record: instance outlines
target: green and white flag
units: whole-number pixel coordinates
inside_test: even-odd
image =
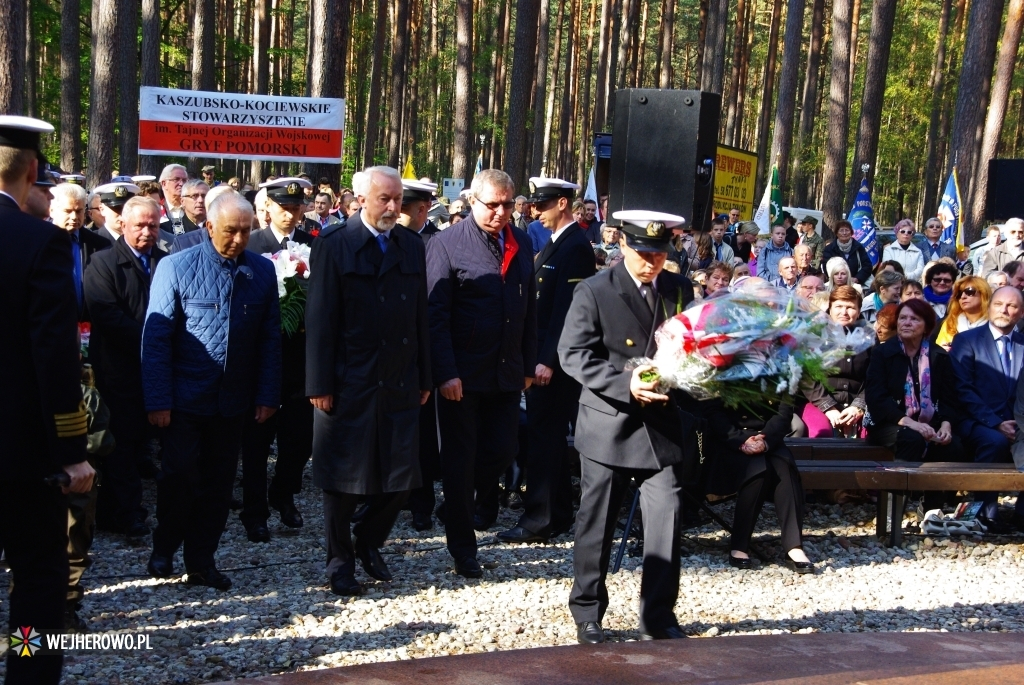
[[[770,182],[766,187],[761,201],[754,215],[753,220],[759,227],[759,234],[770,234],[772,226],[783,225],[783,206],[777,165],[773,165]]]

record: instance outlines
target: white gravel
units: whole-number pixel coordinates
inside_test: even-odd
[[[235,582],[228,594],[145,577],[149,546],[130,546],[121,537],[99,532],[85,581],[89,590],[81,613],[92,631],[145,631],[151,635],[151,652],[79,652],[66,656],[64,683],[178,683],[212,681],[354,664],[444,655],[575,643],[575,628],[566,606],[572,579],[572,539],[565,535],[551,544],[531,546],[484,545],[478,555],[486,570],[483,580],[469,581],[453,574],[440,527],[422,534],[411,529],[409,513],[403,513],[384,553],[396,580],[390,584],[373,581],[357,569],[369,592],[356,599],[331,595],[325,575],[320,498],[309,482],[308,471],[303,493],[296,501],[307,522],[298,532],[283,527],[274,512],[270,524],[273,540],[268,544],[250,544],[234,512],[218,552],[218,564]],[[881,546],[874,540],[873,506],[811,505],[806,526],[808,555],[818,563],[816,576],[797,576],[773,560],[753,571],[737,571],[727,566],[725,535],[712,524],[686,534],[677,617],[692,636],[801,632],[928,631],[1024,631],[1023,536],[970,541],[931,540],[911,535],[898,550]],[[609,578],[611,605],[603,624],[614,640],[636,640],[640,558],[626,557],[623,571]],[[770,558],[778,557],[778,526],[769,504],[755,539]],[[503,510],[497,526],[478,538],[486,544],[500,528],[514,525],[516,514]],[[0,595],[0,621],[7,622],[7,595]],[[147,502],[152,509],[155,487],[147,481]],[[718,507],[729,520],[731,504]]]

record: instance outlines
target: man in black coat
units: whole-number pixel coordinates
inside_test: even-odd
[[[581,389],[579,383],[565,373],[558,361],[558,344],[576,285],[594,274],[596,270],[594,252],[586,234],[572,216],[572,198],[580,186],[560,179],[530,178],[532,194],[528,200],[535,204],[541,223],[554,234],[534,261],[537,298],[538,351],[534,382],[527,395],[527,486],[524,511],[515,527],[497,535],[504,542],[540,542],[569,530],[573,516],[571,477],[567,456],[569,425],[575,418]]]
[[[0,385],[7,390],[0,397],[0,429],[5,437],[0,454],[0,511],[8,525],[0,527],[0,542],[16,582],[10,596],[8,633],[13,636],[7,654],[6,681],[7,685],[54,685],[60,681],[62,653],[32,656],[21,627],[59,628],[63,625],[69,572],[67,547],[68,505],[66,492],[86,493],[91,489],[94,472],[86,460],[87,417],[82,399],[76,300],[71,245],[67,232],[24,213],[20,208],[37,176],[40,134],[53,132],[53,127],[41,120],[0,115],[0,241],[18,248],[0,254],[0,268],[8,281],[0,291],[0,308],[4,313],[5,332],[0,338]],[[70,485],[62,490],[43,479],[61,473],[70,477]]]
[[[681,485],[684,457],[684,417],[674,396],[658,393],[655,382],[643,383],[641,374],[652,367],[624,370],[630,358],[654,355],[654,333],[664,320],[681,312],[694,297],[690,280],[664,270],[672,227],[682,222],[679,216],[631,209],[612,215],[623,223],[620,244],[624,261],[577,286],[559,344],[559,359],[565,372],[583,385],[575,441],[581,457],[581,503],[577,514],[574,553],[575,582],[568,602],[582,643],[602,643],[605,638],[601,623],[609,601],[605,582],[615,524],[630,478],[639,482],[644,530],[644,561],[640,603],[640,630],[642,639],[684,638],[672,609],[678,596],[680,559]]]
[[[408,504],[412,514],[413,527],[420,532],[433,528],[432,514],[435,506],[434,482],[440,475],[440,462],[436,414],[436,396],[433,392],[427,402],[422,406],[420,414],[419,457],[422,485],[410,493]],[[441,231],[427,217],[438,185],[432,183],[403,179],[403,197],[399,224],[417,234],[426,245],[430,239]]]
[[[142,331],[148,306],[151,277],[158,263],[167,254],[155,247],[159,233],[160,206],[147,197],[133,197],[122,208],[123,233],[112,249],[97,253],[86,272],[84,288],[92,323],[90,349],[98,388],[111,413],[110,428],[116,439],[114,451],[103,460],[103,481],[98,506],[100,519],[106,518],[112,528],[131,537],[147,535],[150,531],[146,524],[147,512],[142,503],[142,485],[137,463],[148,458],[148,443],[155,433],[148,420],[143,401],[141,357]]]
[[[291,335],[282,333],[282,404],[276,414],[262,424],[256,422],[253,413],[248,417],[243,434],[242,465],[243,508],[240,517],[251,542],[269,542],[270,535],[267,523],[270,514],[268,504],[280,512],[282,524],[292,528],[300,528],[305,523],[294,502],[294,495],[301,491],[302,473],[312,452],[313,432],[313,408],[306,398],[305,385],[306,342],[304,328]],[[304,178],[289,177],[274,180],[260,185],[267,190],[267,208],[271,228],[252,231],[247,249],[258,254],[275,253],[287,248],[289,242],[307,246],[315,240],[309,234],[297,228],[301,220],[305,189],[312,185]],[[267,471],[270,446],[276,435],[278,449],[277,462],[268,500]]]
[[[390,167],[369,167],[355,189],[363,210],[349,218],[346,226],[326,228],[313,244],[307,307],[306,390],[315,411],[313,451],[313,485],[324,490],[324,510],[327,539],[327,568],[332,591],[342,595],[359,594],[362,586],[353,578],[356,555],[369,576],[386,581],[392,577],[379,551],[387,539],[409,491],[421,485],[418,452],[418,417],[431,392],[425,253],[422,241],[404,228],[395,228],[402,201],[401,176]],[[355,545],[350,530],[352,515],[359,501],[368,499],[368,509],[354,530]]]
[[[65,183],[54,187],[51,191],[53,198],[50,203],[50,218],[53,225],[66,231],[71,240],[72,270],[80,321],[88,320],[83,293],[83,279],[86,269],[95,253],[110,248],[112,242],[96,232],[83,228],[88,197],[84,189],[77,184]]]
[[[475,175],[471,188],[472,215],[434,236],[427,245],[433,380],[439,392],[438,407],[444,496],[444,519],[448,547],[460,576],[481,577],[483,572],[476,558],[477,546],[473,525],[474,493],[487,491],[513,460],[517,452],[520,395],[532,383],[537,360],[536,302],[532,253],[529,236],[509,224],[514,205],[515,188],[509,175],[491,168]]]

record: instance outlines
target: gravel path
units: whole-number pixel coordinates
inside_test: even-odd
[[[268,544],[250,544],[236,515],[232,514],[218,553],[218,564],[235,582],[228,594],[144,576],[149,546],[130,546],[120,536],[98,533],[86,582],[89,589],[81,614],[93,631],[149,631],[152,652],[81,652],[67,656],[64,683],[158,684],[212,681],[379,661],[575,643],[575,627],[565,606],[572,580],[572,538],[566,535],[545,546],[493,545],[493,533],[516,522],[516,514],[503,510],[495,529],[477,535],[483,544],[479,557],[486,570],[483,580],[469,582],[453,573],[440,528],[420,534],[411,527],[408,512],[402,514],[385,554],[396,581],[381,584],[356,571],[368,590],[361,598],[339,598],[329,592],[324,572],[321,502],[310,484],[308,479],[297,503],[307,523],[297,532],[283,527],[275,514],[270,523],[273,540]],[[873,537],[873,506],[811,505],[806,526],[808,555],[818,563],[816,576],[797,576],[776,562],[778,527],[769,504],[755,538],[771,561],[752,571],[738,571],[727,566],[726,537],[713,524],[688,532],[684,542],[681,590],[676,612],[685,631],[694,636],[799,632],[927,631],[1024,631],[1024,585],[1021,581],[1024,536],[1005,537],[977,542],[922,539],[911,535],[900,549],[878,546]],[[623,571],[609,578],[611,605],[604,623],[613,640],[636,640],[640,558],[625,557]],[[7,595],[0,595],[0,621],[7,622]],[[147,501],[152,511],[155,488],[147,481]],[[729,520],[731,505],[718,507]]]

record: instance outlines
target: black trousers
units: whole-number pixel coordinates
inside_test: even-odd
[[[669,466],[659,470],[643,470],[614,467],[593,461],[581,454],[581,503],[577,513],[574,552],[575,579],[568,603],[575,623],[602,620],[609,603],[606,581],[612,544],[624,496],[632,477],[640,483],[640,503],[643,513],[644,550],[640,600],[639,627],[643,633],[679,625],[673,610],[678,594],[680,567],[681,495],[681,465]]]
[[[427,402],[421,406],[420,415],[419,460],[423,486],[412,490],[409,495],[408,502],[410,510],[414,513],[433,514],[435,504],[434,481],[441,476],[440,458],[438,441],[436,407],[436,389],[430,396]]]
[[[120,408],[116,405],[112,408],[110,428],[116,440],[114,450],[100,460],[100,469],[103,477],[97,504],[97,516],[103,523],[117,530],[123,530],[137,520],[145,520],[148,514],[142,503],[143,488],[138,466],[139,462],[149,459],[149,441],[152,436],[145,415],[138,416],[136,411],[119,419],[114,410]],[[138,426],[139,420],[147,422],[145,426]]]
[[[512,462],[517,452],[518,419],[520,392],[501,392],[485,393],[465,392],[461,402],[438,398],[438,419],[440,428],[446,538],[449,551],[457,561],[476,556],[477,549],[476,538],[472,523],[475,505],[475,492],[489,489]]]
[[[747,553],[756,522],[766,500],[770,499],[774,504],[781,529],[781,538],[784,552],[802,546],[802,524],[804,512],[803,490],[799,474],[792,461],[793,456],[777,451],[747,457],[747,470],[737,494],[731,543],[731,549]]]
[[[368,496],[325,490],[323,506],[324,510],[327,547],[327,573],[329,578],[340,572],[350,575],[354,574],[355,556],[351,533],[354,533],[358,542],[372,548],[382,548],[390,534],[399,513],[408,496],[408,491],[375,494]],[[353,529],[351,525],[352,515],[359,503],[367,501],[368,507],[365,515]]]
[[[243,506],[240,518],[246,527],[258,524],[265,524],[269,517],[268,499],[289,498],[301,491],[302,473],[312,453],[313,429],[313,407],[306,397],[294,397],[286,400],[270,419],[261,424],[254,421],[255,410],[246,417],[242,443],[242,472]],[[278,453],[274,476],[269,488],[267,484],[269,450],[276,436]]]
[[[528,477],[524,511],[519,520],[519,525],[535,534],[546,535],[553,529],[563,529],[571,525],[573,514],[573,500],[567,438],[579,399],[582,386],[557,367],[548,386],[532,385],[527,394],[527,416],[528,448],[527,467]]]
[[[245,414],[228,417],[220,416],[201,416],[173,410],[164,438],[161,467],[157,495],[157,526],[153,534],[154,549],[157,554],[170,557],[183,545],[186,572],[202,572],[214,566],[214,555],[226,524]]]
[[[58,488],[48,487],[40,481],[0,481],[0,511],[8,525],[0,526],[0,544],[10,565],[14,584],[10,597],[8,636],[20,626],[30,626],[38,630],[63,632],[69,572],[68,553],[68,501]],[[59,683],[62,667],[62,654],[27,656],[18,656],[13,649],[8,649],[5,685],[46,685]]]

